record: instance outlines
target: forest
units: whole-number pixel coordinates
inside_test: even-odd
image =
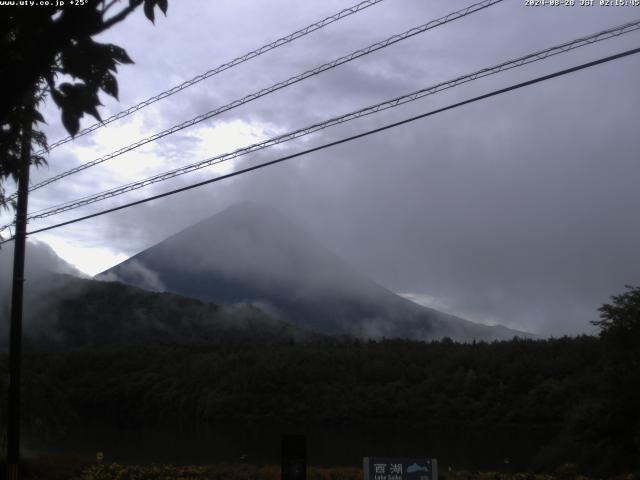
[[[604,471],[638,469],[636,403],[630,403],[637,397],[636,384],[613,385],[619,373],[610,363],[605,342],[593,336],[544,340],[517,340],[491,343],[457,344],[446,340],[428,343],[399,340],[368,341],[340,339],[313,342],[263,345],[251,341],[203,346],[173,345],[78,350],[28,355],[25,360],[25,422],[38,428],[61,429],[74,424],[104,423],[145,428],[161,425],[179,425],[184,428],[230,419],[247,420],[269,419],[294,423],[361,425],[370,421],[405,422],[415,428],[436,425],[494,426],[498,425],[543,426],[555,427],[559,433],[551,439],[546,452],[548,468],[569,462]],[[4,357],[0,368],[7,369]],[[638,372],[629,372],[637,380]]]
[[[488,429],[499,426],[544,427],[555,433],[540,452],[531,452],[538,469],[552,470],[568,463],[602,474],[628,472],[640,469],[640,348],[640,288],[631,289],[601,307],[600,335],[487,342],[456,343],[447,338],[430,342],[395,339],[368,340],[301,333],[266,318],[244,324],[242,329],[229,327],[247,315],[226,314],[224,309],[175,296],[126,290],[118,284],[107,284],[107,289],[88,289],[80,299],[64,299],[56,327],[65,342],[28,341],[23,363],[23,420],[26,427],[40,431],[62,431],[75,425],[105,425],[144,429],[162,426],[189,429],[222,421],[255,422],[267,421],[309,425],[363,426],[374,422],[404,424],[412,430],[444,425]],[[0,355],[0,398],[6,402],[7,354]],[[129,317],[115,315],[119,305],[109,299],[114,292],[131,307]],[[143,305],[155,305],[159,298],[165,303],[152,316]],[[176,316],[185,311],[192,323]],[[215,329],[206,318],[218,318]],[[191,334],[173,336],[186,328]],[[147,325],[155,318],[152,331]]]

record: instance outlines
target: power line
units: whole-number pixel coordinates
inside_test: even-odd
[[[102,157],[83,164],[31,186],[30,191],[36,190],[56,181],[114,158],[149,143],[187,128],[225,112],[321,73],[369,54],[437,27],[461,18],[503,1],[504,0],[483,0],[483,1],[451,13],[445,16],[391,37],[312,69],[265,88],[198,116],[121,148]],[[7,198],[12,199],[13,195]]]
[[[247,168],[177,189],[119,206],[29,232],[29,235],[39,233],[100,216],[109,213],[152,201],[233,177],[318,151],[377,133],[422,119],[449,110],[538,83],[551,79],[635,54],[640,53],[640,48],[636,48],[613,55],[529,80],[463,101],[422,114],[335,141]],[[14,240],[10,238],[1,242],[1,244]]]
[[[38,154],[43,154],[55,148],[94,131],[108,124],[125,117],[154,103],[170,96],[222,72],[300,38],[351,15],[357,13],[385,0],[367,0],[339,12],[258,48],[210,70],[128,108],[100,122],[94,124],[80,131],[74,136],[68,136],[53,143],[46,149],[41,150]]]
[[[640,29],[640,19],[565,43],[497,64],[460,77],[425,88],[311,125],[231,152],[218,155],[192,164],[155,175],[142,180],[123,185],[112,189],[34,212],[29,216],[29,220],[41,219],[145,187],[163,181],[245,155],[313,133],[324,129],[405,104],[456,86],[491,75],[535,62],[597,42],[622,35]]]

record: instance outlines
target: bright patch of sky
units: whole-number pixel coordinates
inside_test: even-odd
[[[105,246],[85,245],[73,239],[65,239],[59,235],[47,234],[43,234],[38,238],[51,246],[58,256],[76,267],[85,274],[92,276],[101,272],[127,259],[127,255],[115,251]]]

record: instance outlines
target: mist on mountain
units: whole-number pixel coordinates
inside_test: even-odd
[[[116,282],[93,281],[58,257],[48,245],[40,242],[29,242],[25,272],[26,284],[24,301],[23,334],[27,348],[47,349],[139,345],[156,346],[164,344],[213,344],[222,342],[241,343],[260,342],[266,344],[282,342],[302,342],[313,339],[318,340],[321,336],[294,327],[263,312],[256,306],[239,302],[235,304],[222,306],[170,293],[152,292]],[[0,351],[7,351],[10,307],[12,249],[4,249],[0,254],[2,277],[0,284],[2,314],[0,332]]]
[[[366,338],[395,337],[428,340],[446,337],[462,341],[504,339],[530,335],[500,326],[481,325],[419,305],[390,291],[358,272],[345,261],[322,246],[307,233],[278,211],[253,203],[243,203],[234,205],[211,217],[176,234],[95,277],[104,280],[115,280],[155,291],[163,290],[202,300],[225,304],[244,302],[257,304],[270,313],[299,327],[329,334],[346,334]]]
[[[36,331],[44,329],[50,319],[50,315],[43,315],[38,313],[46,311],[50,304],[48,296],[48,291],[55,286],[62,287],[65,282],[65,276],[89,278],[72,265],[60,258],[48,244],[35,240],[30,240],[26,243],[25,264],[25,277],[24,328],[27,332]],[[13,271],[13,260],[14,246],[13,242],[7,242],[0,250],[0,339],[4,348],[4,339],[8,337]]]

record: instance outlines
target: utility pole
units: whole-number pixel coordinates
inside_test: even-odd
[[[25,251],[30,159],[34,100],[32,93],[26,100],[22,129],[20,167],[18,181],[18,190],[16,216],[16,227],[14,245],[13,279],[11,305],[9,372],[7,446],[7,480],[20,480],[20,401],[21,375],[22,343],[22,321]]]

